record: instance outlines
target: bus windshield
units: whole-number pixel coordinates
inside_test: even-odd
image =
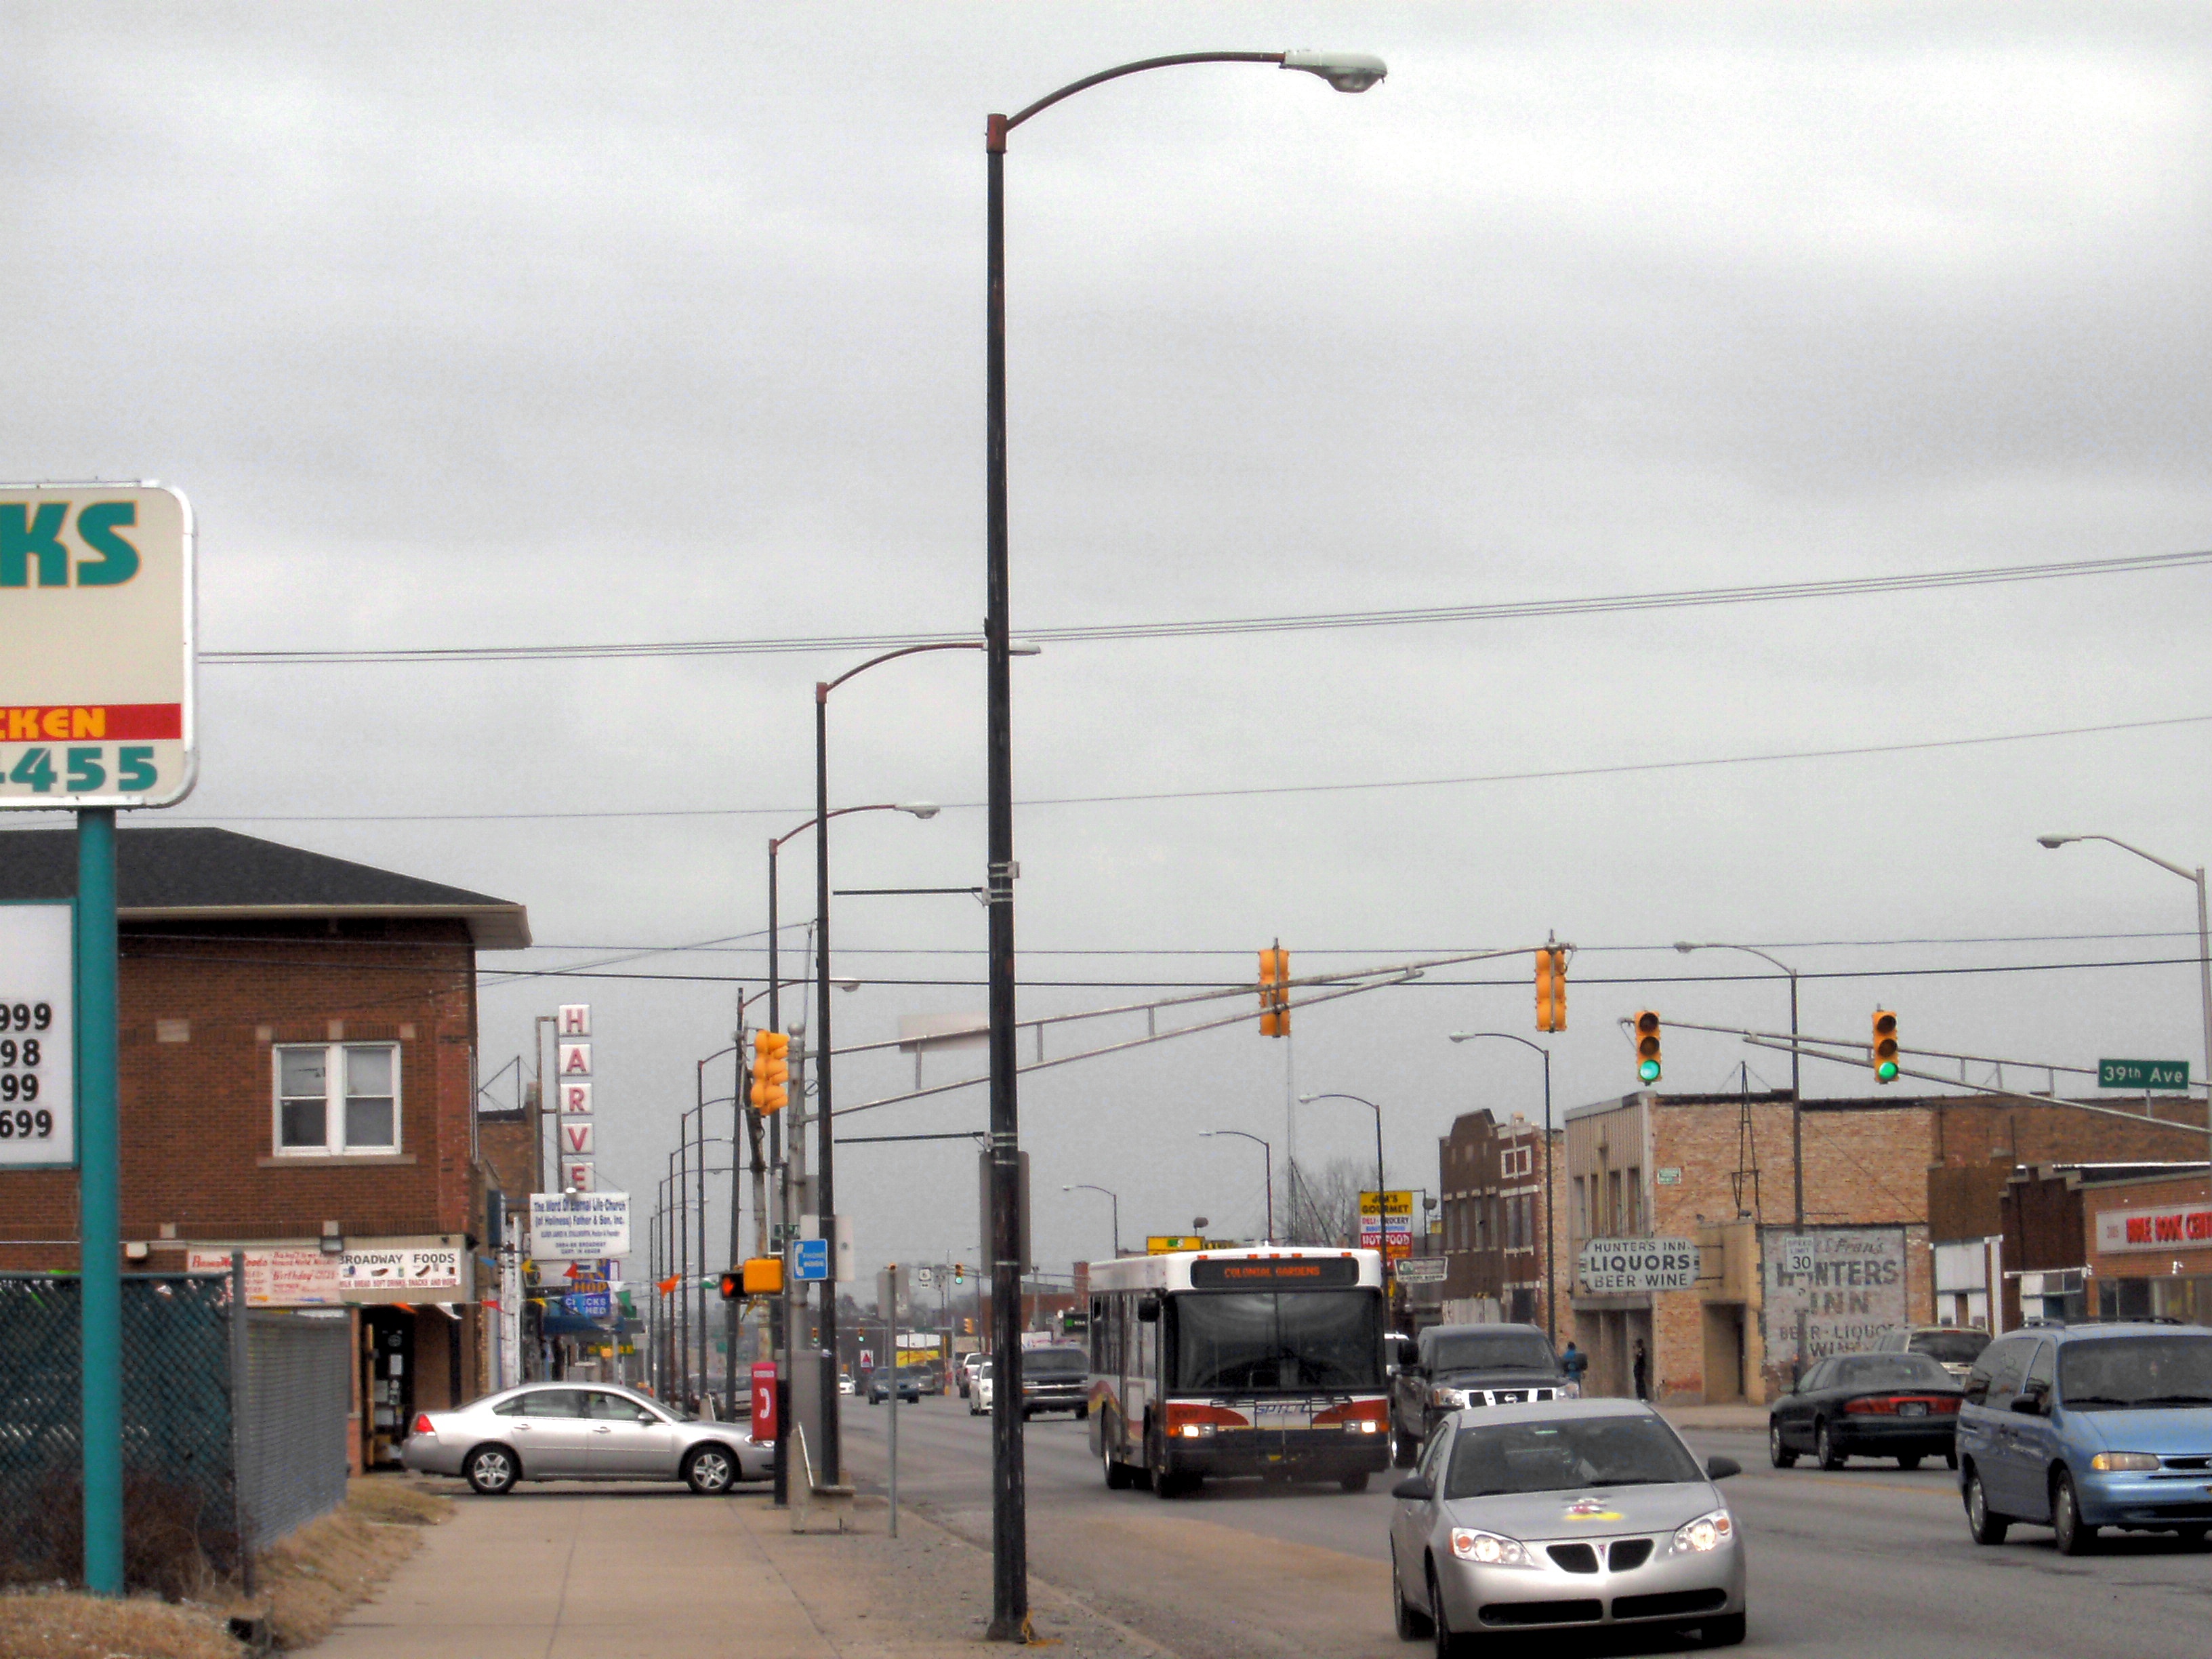
[[[1356,1389],[1381,1389],[1381,1298],[1371,1290],[1187,1294],[1176,1296],[1172,1389],[1182,1391],[1254,1391]]]

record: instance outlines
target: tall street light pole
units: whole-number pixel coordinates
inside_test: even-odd
[[[1200,1138],[1213,1138],[1229,1136],[1245,1139],[1261,1146],[1263,1152],[1263,1174],[1267,1189],[1266,1231],[1267,1243],[1274,1243],[1272,1175],[1272,1146],[1267,1139],[1255,1134],[1232,1129],[1200,1133]]]
[[[961,641],[915,645],[882,653],[816,687],[817,876],[817,1033],[814,1044],[817,1142],[816,1213],[835,1261],[835,1224],[831,999],[830,917],[829,819],[833,816],[828,804],[827,718],[830,696],[841,685],[871,669],[896,659],[937,651],[982,649],[983,641]],[[822,1477],[825,1485],[836,1486],[841,1480],[841,1443],[837,1381],[836,1280],[834,1271],[821,1290],[820,1345],[829,1356],[819,1376]]]
[[[2202,865],[2191,870],[2114,837],[2098,834],[2070,836],[2045,836],[2038,837],[2039,844],[2051,850],[2075,842],[2100,841],[2118,848],[2193,883],[2196,888],[2199,950],[2201,1009],[2207,1091],[2208,1182],[2212,1183],[2212,927],[2208,927],[2206,870]]]
[[[1781,970],[1789,979],[1791,1048],[1791,1115],[1793,1182],[1793,1224],[1801,1232],[1805,1224],[1801,1073],[1801,1057],[1798,1052],[1799,1014],[1799,972],[1762,950],[1738,944],[1680,941],[1674,948],[1686,955],[1699,949],[1732,950],[1756,956]]]
[[[1354,1102],[1368,1108],[1374,1113],[1376,1131],[1376,1179],[1377,1194],[1381,1194],[1385,1188],[1382,1109],[1376,1102],[1342,1091],[1298,1096],[1299,1104],[1309,1104],[1323,1100],[1335,1099]]]
[[[1006,425],[1004,201],[1004,156],[1009,133],[1032,116],[1088,88],[1135,73],[1181,64],[1222,62],[1270,64],[1318,75],[1342,93],[1362,93],[1385,78],[1382,60],[1363,54],[1300,52],[1273,53],[1203,52],[1136,60],[1071,82],[1009,117],[995,112],[987,118],[987,748],[990,1165],[994,1345],[1000,1370],[994,1400],[994,1597],[987,1640],[1022,1640],[1028,1613],[1020,1376],[1020,1287],[1014,925]]]
[[[1494,1039],[1515,1042],[1540,1054],[1543,1066],[1544,1176],[1544,1218],[1545,1243],[1543,1277],[1547,1332],[1555,1346],[1558,1340],[1554,1291],[1555,1275],[1555,1241],[1553,1201],[1552,1097],[1550,1054],[1547,1048],[1514,1034],[1489,1032],[1458,1032],[1449,1035],[1454,1043],[1482,1039]]]
[[[1109,1197],[1112,1206],[1113,1249],[1117,1259],[1121,1254],[1118,1217],[1118,1194],[1108,1188],[1091,1183],[1076,1183],[1061,1187],[1061,1191],[1088,1190],[1103,1194]]]

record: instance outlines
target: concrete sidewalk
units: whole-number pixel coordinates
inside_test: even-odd
[[[315,1652],[331,1659],[596,1659],[613,1651],[625,1659],[933,1659],[979,1649],[990,1606],[989,1557],[914,1515],[902,1514],[900,1539],[886,1537],[882,1500],[864,1500],[855,1534],[793,1535],[761,1486],[721,1498],[698,1498],[678,1487],[525,1486],[504,1498],[462,1498],[453,1520],[431,1531],[376,1599],[357,1608]],[[1160,1650],[1042,1586],[1032,1585],[1033,1628],[1069,1654],[1109,1659],[1158,1659]]]

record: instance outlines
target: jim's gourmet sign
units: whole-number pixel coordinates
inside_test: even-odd
[[[2156,1208],[2105,1211],[2097,1215],[2098,1247],[2100,1253],[2160,1252],[2212,1247],[2212,1206],[2192,1205]]]

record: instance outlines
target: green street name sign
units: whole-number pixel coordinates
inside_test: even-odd
[[[2100,1060],[2097,1086],[2102,1089],[2122,1089],[2132,1091],[2185,1091],[2189,1085],[2189,1062],[2183,1060]]]

